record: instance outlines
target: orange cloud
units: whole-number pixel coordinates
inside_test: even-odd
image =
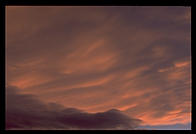
[[[180,67],[184,67],[190,64],[190,61],[181,61],[183,62],[179,62],[175,63],[175,67],[180,68]]]
[[[112,80],[115,76],[113,75],[108,76],[103,78],[100,78],[95,80],[91,80],[87,82],[82,83],[78,85],[74,86],[66,87],[69,88],[77,88],[90,87],[94,86],[103,85]]]
[[[129,79],[134,78],[140,75],[141,73],[150,69],[150,66],[142,66],[137,68],[136,68],[130,71],[125,74],[124,78]]]
[[[67,72],[72,73],[77,72],[79,73],[88,71],[104,71],[108,69],[114,65],[117,62],[118,56],[114,50],[110,50],[108,44],[103,40],[99,40],[93,44],[91,44],[85,45],[80,48],[77,48],[67,56],[62,58],[66,59],[64,61],[65,64],[61,63],[59,63],[59,65],[62,69],[62,72],[66,74]],[[81,58],[78,58],[79,57]]]
[[[133,105],[129,105],[118,108],[119,110],[124,111],[130,108],[132,108],[136,106],[138,104],[131,104]]]
[[[21,89],[25,89],[25,88],[27,89],[33,86],[34,86],[38,85],[43,84],[50,81],[51,80],[53,79],[34,73],[33,74],[31,73],[28,74],[23,75],[20,77],[16,77],[18,78],[9,81],[9,84],[13,86],[15,86]]]
[[[175,114],[176,115],[170,115],[156,119],[157,118],[152,118],[149,116],[138,116],[138,118],[139,118],[145,122],[144,125],[150,124],[153,125],[167,125],[178,124],[179,122],[183,124],[185,124],[191,122],[190,118],[190,114],[186,114],[182,115],[179,117]],[[145,113],[148,114],[152,114],[150,113]]]

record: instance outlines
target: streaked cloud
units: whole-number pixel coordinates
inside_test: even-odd
[[[79,7],[81,6],[74,7],[70,6],[62,7],[49,6],[43,7],[37,6],[33,7],[9,6],[6,9],[6,74],[6,84],[17,87],[20,92],[24,94],[31,94],[37,97],[42,102],[47,104],[52,103],[58,104],[67,107],[67,106],[85,110],[87,114],[104,112],[113,109],[117,109],[124,112],[128,116],[137,118],[142,120],[143,125],[162,125],[183,124],[191,122],[191,38],[191,11],[189,7],[112,7]]]

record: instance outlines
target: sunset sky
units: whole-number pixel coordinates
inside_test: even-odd
[[[172,7],[117,6],[19,6],[7,6],[6,9],[6,112],[6,125],[7,129],[191,129],[191,7]]]

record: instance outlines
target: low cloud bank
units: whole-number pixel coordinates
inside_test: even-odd
[[[35,97],[37,96],[22,94],[19,93],[17,87],[8,86],[6,90],[6,129],[8,130],[12,129],[17,130],[15,129],[26,130],[32,129],[41,130],[54,130],[58,129],[67,130],[74,129],[78,130],[79,129],[85,130],[93,129],[97,130],[102,129],[100,130],[113,129],[111,130],[118,129],[137,129],[141,122],[141,120],[129,117],[118,110],[114,109],[109,110],[104,112],[94,113],[88,113],[84,111],[74,108],[66,108],[60,105],[53,103],[45,104]]]

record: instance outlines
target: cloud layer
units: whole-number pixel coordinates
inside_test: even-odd
[[[191,8],[187,7],[128,7],[99,7],[95,6],[91,7],[70,6],[63,7],[47,6],[43,7],[35,6],[31,7],[7,6],[6,12],[6,84],[13,86],[18,87],[21,93],[34,95],[44,103],[53,103],[84,110],[90,113],[104,112],[114,108],[125,112],[128,116],[137,118],[142,120],[145,125],[160,125],[185,124],[191,122],[191,36]]]
[[[44,130],[69,129],[75,130],[79,129],[90,130],[92,129],[97,130],[102,129],[100,130],[111,129],[111,130],[118,129],[125,129],[129,130],[137,128],[142,121],[138,119],[130,118],[118,110],[114,109],[105,112],[95,113],[89,113],[73,108],[65,108],[61,105],[55,104],[56,103],[45,104],[40,101],[36,99],[36,97],[32,95],[22,94],[18,93],[18,88],[9,86],[7,89],[7,94],[6,98],[8,98],[6,102],[6,129],[11,130],[11,129],[18,130],[26,130],[31,129]]]

